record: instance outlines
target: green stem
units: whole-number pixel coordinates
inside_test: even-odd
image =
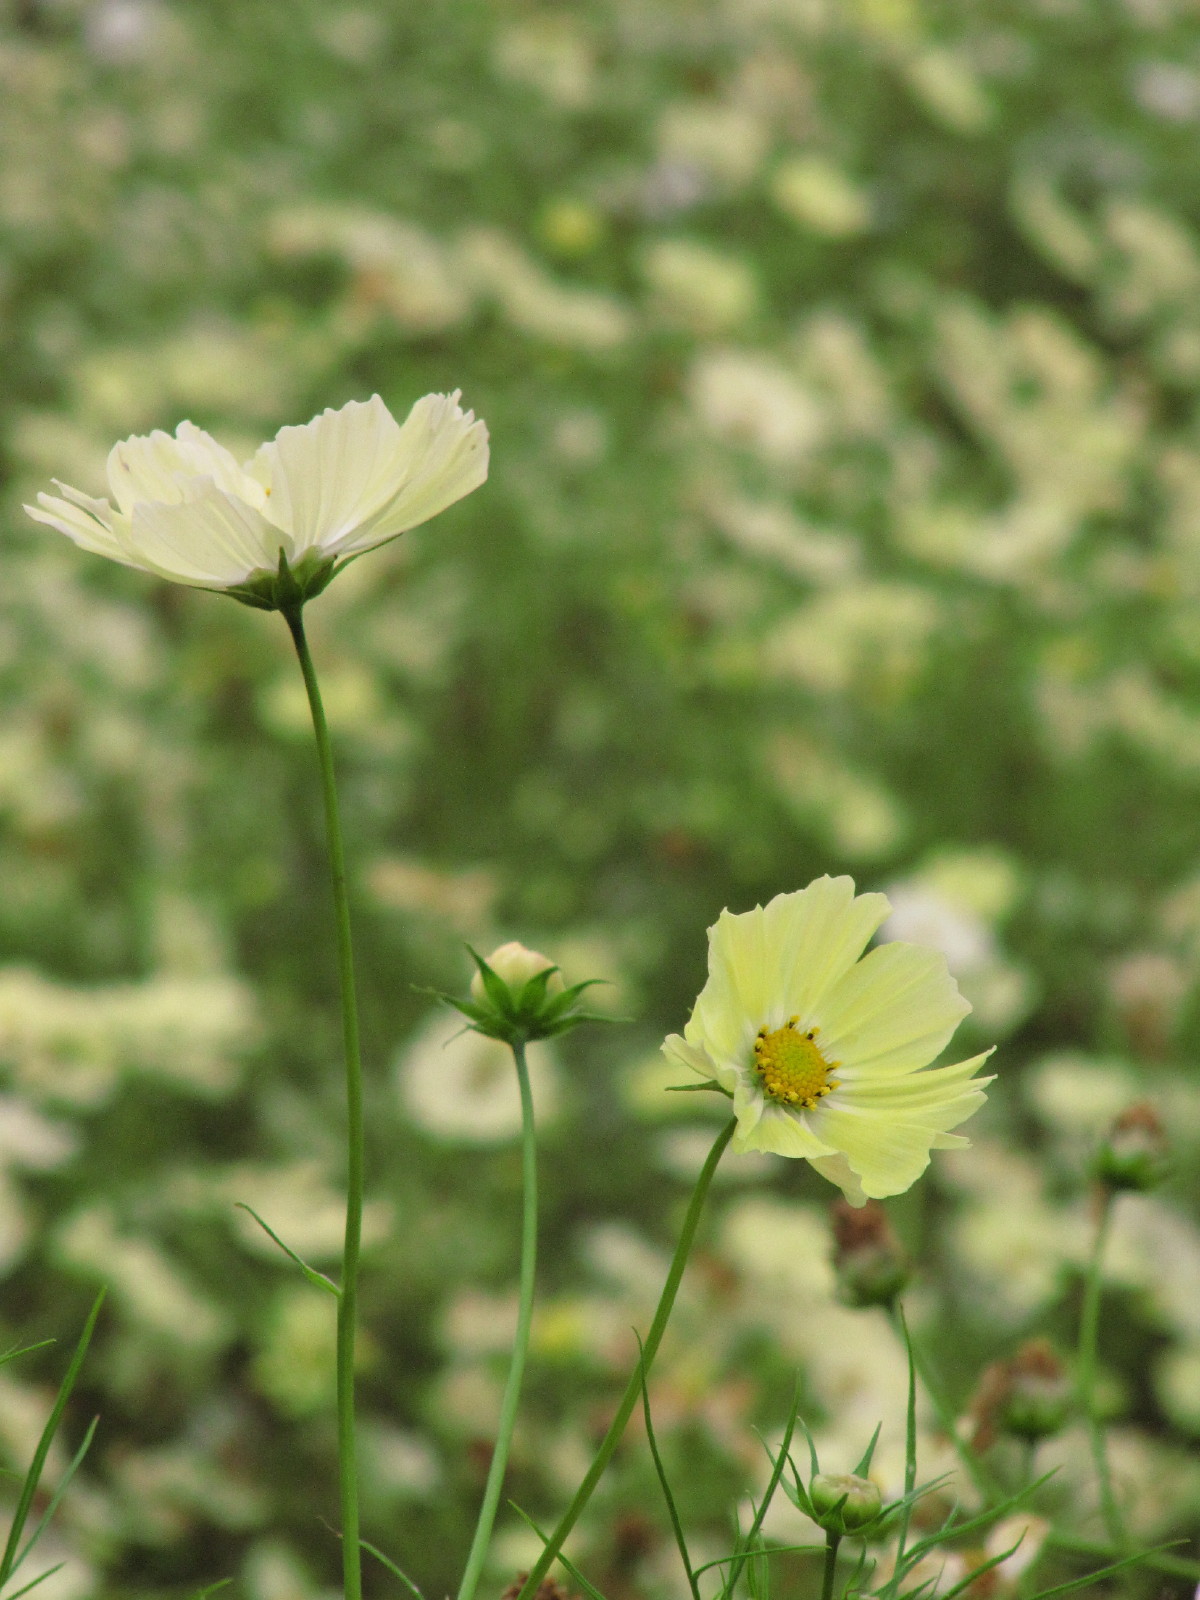
[[[838,1551],[840,1543],[840,1536],[827,1531],[824,1562],[821,1600],[832,1600]]]
[[[969,1478],[985,1504],[998,1496],[998,1488],[983,1464],[958,1432],[954,1418],[937,1382],[933,1378],[930,1366],[909,1329],[909,1347],[912,1351],[913,1363],[942,1432],[946,1435]],[[903,1339],[903,1329],[900,1323],[898,1302],[889,1307],[889,1314],[899,1336]]]
[[[486,1558],[503,1483],[515,1422],[529,1341],[533,1307],[537,1248],[537,1174],[534,1111],[523,1041],[511,1044],[520,1088],[522,1115],[523,1190],[524,1194],[518,1318],[511,1363],[502,1401],[496,1441],[478,1521],[458,1594],[458,1600],[473,1600]]]
[[[619,1442],[640,1394],[644,1375],[648,1375],[668,1322],[693,1242],[706,1196],[717,1166],[737,1126],[736,1120],[731,1120],[716,1138],[697,1180],[659,1302],[642,1350],[642,1358],[628,1382],[617,1411],[590,1467],[574,1497],[550,1537],[541,1555],[525,1581],[517,1600],[530,1600],[550,1568],[595,1488]]]
[[[1080,1322],[1078,1353],[1078,1388],[1080,1404],[1087,1422],[1100,1493],[1102,1517],[1109,1539],[1119,1551],[1126,1543],[1125,1531],[1114,1493],[1108,1461],[1104,1427],[1097,1413],[1095,1399],[1100,1308],[1103,1277],[1103,1257],[1113,1215],[1115,1192],[1106,1186],[1101,1189],[1101,1204],[1091,1256],[1088,1266]]]
[[[345,858],[329,734],[316,674],[302,623],[300,607],[283,613],[292,635],[307,691],[321,774],[337,934],[346,1078],[347,1130],[347,1204],[337,1322],[337,1418],[344,1600],[362,1600],[354,1387],[359,1262],[364,1180],[364,1131],[361,1060]]]

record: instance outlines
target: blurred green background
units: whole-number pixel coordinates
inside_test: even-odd
[[[458,388],[491,428],[494,470],[483,491],[343,575],[308,613],[339,752],[357,909],[372,1134],[362,1382],[367,1532],[437,1597],[456,1583],[486,1465],[512,1322],[519,1197],[515,1096],[505,1062],[454,1031],[413,986],[466,984],[464,947],[520,936],[602,990],[620,1025],[573,1034],[539,1063],[546,1188],[541,1306],[510,1492],[545,1520],[565,1503],[628,1369],[717,1111],[666,1093],[658,1041],[681,1024],[703,979],[706,924],[829,870],[892,894],[890,934],[941,945],[974,1007],[958,1053],[999,1041],[997,1082],[968,1152],[945,1154],[891,1213],[921,1265],[911,1309],[956,1405],[1029,1332],[1071,1343],[1088,1240],[1087,1152],[1116,1111],[1149,1096],[1173,1139],[1176,1175],[1163,1193],[1120,1201],[1101,1345],[1116,1472],[1139,1535],[1188,1538],[1200,1524],[1200,1072],[1200,8],[1189,0],[597,0],[566,5],[460,0],[0,0],[0,459],[5,576],[0,603],[0,1335],[59,1342],[0,1373],[0,1451],[22,1468],[96,1284],[112,1288],[70,1435],[101,1413],[95,1450],[59,1518],[45,1600],[151,1600],[230,1576],[244,1600],[310,1600],[335,1586],[331,1311],[232,1207],[244,1199],[322,1267],[338,1256],[341,1100],[336,984],[316,774],[301,685],[280,619],[118,569],[25,520],[20,507],[54,476],[96,492],[114,439],[191,418],[246,454],[281,425],[377,390],[400,417],[423,392]],[[700,1552],[724,1552],[731,1504],[766,1477],[753,1428],[780,1428],[796,1372],[829,1465],[847,1469],[882,1415],[884,1474],[902,1475],[903,1361],[879,1315],[836,1305],[828,1266],[827,1187],[802,1163],[729,1157],[653,1391],[662,1441]],[[631,1435],[574,1546],[611,1600],[681,1593],[644,1450]],[[1043,1508],[1098,1533],[1084,1437],[1076,1426],[1037,1458],[1062,1470]],[[490,1591],[531,1559],[530,1535],[504,1513]],[[795,1556],[777,1563],[783,1594],[812,1593],[813,1569]],[[772,1535],[802,1539],[801,1518],[784,1507]]]

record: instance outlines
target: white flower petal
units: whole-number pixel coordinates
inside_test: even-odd
[[[895,941],[873,950],[820,999],[812,1014],[820,1028],[820,1047],[827,1060],[838,1062],[842,1079],[910,1072],[931,1062],[945,1047],[961,1019],[971,1010],[949,973],[942,952]]]
[[[114,514],[108,500],[94,500],[69,486],[58,483],[64,498],[38,493],[38,506],[25,505],[24,509],[33,520],[50,526],[64,534],[82,548],[128,565],[136,565],[113,532]]]
[[[244,501],[219,489],[210,479],[192,479],[187,485],[187,499],[177,504],[141,502],[134,507],[127,538],[127,559],[147,571],[172,580],[199,587],[226,588],[242,583],[253,573],[276,567],[281,544],[290,560],[286,536]]]
[[[197,477],[210,478],[220,489],[261,509],[265,498],[262,486],[246,474],[231,453],[191,422],[180,422],[174,438],[158,429],[147,436],[133,436],[116,444],[108,456],[107,473],[112,494],[122,512],[131,514],[136,504],[147,502],[181,503],[185,496],[185,480]]]
[[[401,428],[377,395],[367,402],[351,402],[337,411],[327,410],[302,427],[284,427],[273,442],[263,446],[249,469],[255,478],[270,483],[271,517],[293,533],[297,555],[316,547],[329,554],[355,554],[393,537],[431,517],[482,483],[487,475],[487,432],[485,426],[459,408],[455,396],[430,395],[417,402]]]
[[[400,457],[404,464],[404,480],[392,498],[361,526],[354,537],[338,547],[341,554],[360,553],[428,520],[484,483],[489,471],[489,445],[487,425],[459,407],[460,390],[450,395],[430,394],[415,403],[400,431]]]

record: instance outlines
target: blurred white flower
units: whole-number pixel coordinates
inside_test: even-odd
[[[511,1053],[507,1045],[465,1028],[458,1016],[439,1011],[401,1052],[396,1065],[399,1092],[409,1119],[425,1133],[450,1143],[486,1145],[500,1143],[518,1135],[521,1128],[520,1096]],[[556,1110],[557,1084],[553,1057],[544,1043],[529,1048],[530,1081],[539,1122],[541,1126]]]
[[[244,465],[192,422],[180,422],[173,437],[160,431],[123,440],[110,452],[106,471],[115,506],[58,482],[62,498],[41,493],[29,516],[60,530],[84,549],[185,585],[221,590],[237,589],[259,576],[273,577],[283,560],[291,569],[306,560],[326,565],[364,552],[429,519],[484,482],[489,465],[486,425],[461,409],[454,395],[427,395],[416,403],[401,427],[378,396],[324,412],[305,425],[285,427]]]

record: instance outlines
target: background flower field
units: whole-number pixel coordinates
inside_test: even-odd
[[[503,1048],[466,1035],[419,990],[465,986],[466,953],[514,936],[548,952],[622,1022],[532,1050],[545,1162],[542,1284],[510,1491],[548,1520],[570,1495],[636,1355],[689,1187],[719,1122],[657,1053],[702,983],[706,924],[829,870],[891,895],[890,935],[941,946],[973,1006],[957,1054],[1000,1041],[989,1105],[890,1214],[920,1264],[909,1312],[960,1409],[986,1366],[1034,1333],[1071,1345],[1090,1234],[1086,1165],[1098,1134],[1134,1099],[1159,1107],[1175,1157],[1165,1190],[1119,1201],[1100,1341],[1115,1472],[1139,1537],[1195,1537],[1200,1517],[1200,245],[1200,17],[1192,0],[590,0],[332,4],[310,0],[0,0],[0,461],[5,576],[0,612],[0,1343],[58,1340],[0,1373],[0,1452],[22,1470],[97,1285],[111,1290],[67,1433],[101,1425],[45,1553],[65,1561],[45,1600],[166,1600],[228,1576],[244,1600],[329,1596],[338,1566],[331,1394],[334,1315],[233,1204],[246,1201],[319,1267],[337,1261],[341,1222],[339,1029],[321,823],[304,694],[280,620],[92,560],[20,512],[53,475],[96,493],[113,440],[189,417],[245,456],[278,426],[377,391],[400,416],[425,391],[458,389],[492,431],[490,483],[437,521],[349,569],[307,612],[341,764],[362,966],[370,1141],[362,1376],[366,1529],[436,1596],[455,1582],[485,1473],[515,1312],[520,1110]],[[763,1486],[796,1376],[825,1461],[848,1470],[881,1416],[880,1474],[902,1483],[904,1356],[883,1316],[835,1301],[824,1183],[803,1163],[729,1156],[651,1388],[658,1430],[690,1527],[720,1556],[734,1499]],[[681,1593],[644,1446],[632,1433],[572,1547],[611,1600]],[[1084,1430],[1075,1424],[1037,1455],[1060,1470],[1043,1507],[1100,1536]],[[506,1512],[489,1583],[497,1594],[538,1545]],[[780,1557],[777,1592],[815,1594],[813,1563]],[[1184,1594],[1187,1584],[1147,1573],[1122,1580],[1128,1595]],[[805,1539],[805,1520],[785,1504],[768,1521],[780,1543]],[[950,1464],[925,1418],[923,1468]]]

